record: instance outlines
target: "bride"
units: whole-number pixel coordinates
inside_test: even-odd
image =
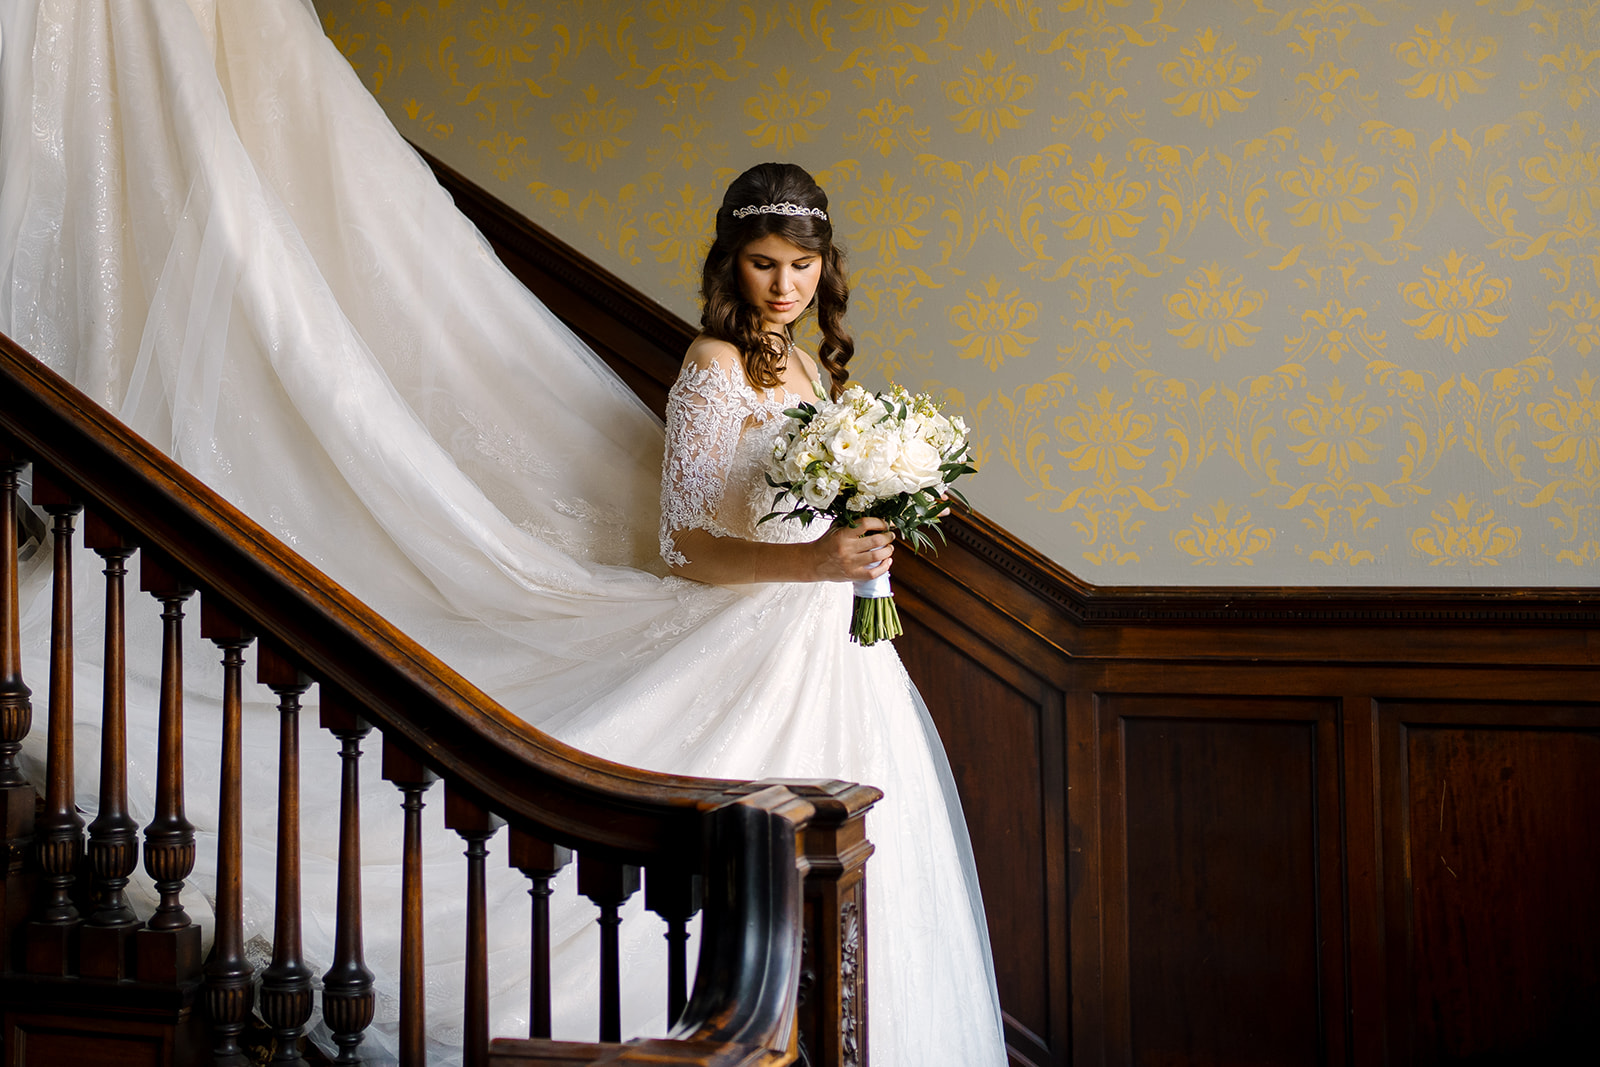
[[[823,535],[757,520],[771,502],[757,472],[787,395],[839,384],[850,347],[838,320],[845,296],[822,193],[790,169],[755,169],[778,183],[731,188],[708,265],[706,333],[691,348],[670,405],[662,482],[663,425],[499,263],[361,86],[302,0],[17,0],[0,6],[0,328],[532,725],[607,758],[669,772],[731,777],[845,778],[885,790],[872,815],[868,906],[871,1058],[880,1065],[1001,1064],[1004,1054],[982,910],[958,804],[934,727],[890,646],[849,643],[850,578],[888,568],[889,536],[873,526]],[[49,633],[43,572],[26,584],[25,668],[42,677]],[[789,328],[815,292],[823,338],[817,360],[789,344]],[[510,978],[494,995],[494,1033],[515,1032],[526,993]],[[368,961],[383,969],[396,925],[368,910]],[[156,679],[130,677],[129,715],[153,720]],[[332,931],[309,922],[306,956],[325,965]],[[307,767],[307,813],[338,775]],[[590,1025],[571,1007],[556,1036],[592,1039]],[[451,936],[428,937],[429,967],[446,967]],[[270,850],[271,813],[245,831]],[[306,892],[313,916],[332,909],[329,893]],[[94,597],[85,582],[77,617],[92,622]],[[247,907],[247,922],[265,930],[271,909]],[[797,217],[761,210],[784,202],[813,210]],[[434,921],[456,903],[430,892]],[[271,869],[257,864],[246,876],[267,887]],[[191,715],[191,745],[207,727]],[[215,659],[197,646],[189,663]]]

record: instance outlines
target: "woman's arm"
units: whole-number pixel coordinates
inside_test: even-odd
[[[731,536],[718,536],[701,527],[679,531],[672,538],[682,562],[668,561],[673,573],[710,584],[727,585],[767,582],[846,581],[868,580],[887,572],[891,562],[893,536],[882,519],[866,518],[855,528],[836,528],[815,542],[788,544],[757,542]]]

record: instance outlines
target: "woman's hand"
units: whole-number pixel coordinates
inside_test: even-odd
[[[855,527],[835,527],[813,544],[817,553],[817,581],[866,581],[887,573],[891,562],[894,534],[883,519],[868,517],[860,520]]]

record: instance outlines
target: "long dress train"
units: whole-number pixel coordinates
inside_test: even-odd
[[[845,585],[767,585],[732,591],[668,577],[658,552],[663,427],[601,363],[507,273],[390,124],[300,0],[21,0],[0,6],[0,328],[534,726],[608,758],[664,771],[735,777],[834,777],[877,784],[887,795],[870,817],[869,907],[872,1059],[881,1065],[1000,1064],[1005,1058],[980,900],[954,788],[933,726],[891,647],[860,648],[845,640],[851,594]],[[764,495],[754,476],[782,400],[690,374],[674,389],[673,439],[701,489],[668,479],[668,512],[688,505],[701,523],[749,537],[792,539],[805,532],[753,525]],[[336,839],[314,792],[337,780],[311,766],[306,773],[307,956],[324,964],[331,954],[331,857],[313,850]],[[378,909],[397,867],[368,828],[368,958],[380,969],[398,950]],[[26,581],[25,667],[43,678],[49,618],[42,570]],[[452,933],[428,936],[432,1020],[452,1018]],[[527,1000],[516,960],[496,960],[495,1031],[513,1033]],[[265,815],[248,832],[247,880],[270,894],[272,825]],[[153,720],[155,678],[133,676],[129,714]],[[587,1006],[563,1005],[557,1036],[592,1038]],[[458,921],[459,900],[429,888],[430,930]],[[509,876],[495,883],[513,927],[524,887]],[[559,933],[576,953],[588,918],[568,907]],[[271,714],[256,708],[249,741],[271,751]],[[739,420],[719,423],[695,400],[715,395]],[[265,934],[271,913],[253,893],[246,923]],[[96,693],[93,657],[82,655],[79,693]],[[81,586],[79,620],[91,626],[98,606]],[[211,744],[204,721],[191,715],[191,746]],[[190,819],[207,828],[206,799],[191,795]],[[654,1008],[633,1007],[631,1023],[649,1028]],[[130,743],[149,759],[149,721]],[[81,728],[93,729],[97,708],[82,708]]]

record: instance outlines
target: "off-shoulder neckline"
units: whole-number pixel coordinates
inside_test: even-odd
[[[793,400],[814,400],[821,389],[820,378],[808,378],[813,391],[813,397],[805,397],[783,386],[768,388],[759,388],[751,384],[740,366],[714,362],[701,366],[691,362],[686,362],[680,373],[680,379],[704,373],[713,374],[748,394],[759,402],[768,405],[784,405]],[[816,366],[815,361],[811,359],[812,367]]]

